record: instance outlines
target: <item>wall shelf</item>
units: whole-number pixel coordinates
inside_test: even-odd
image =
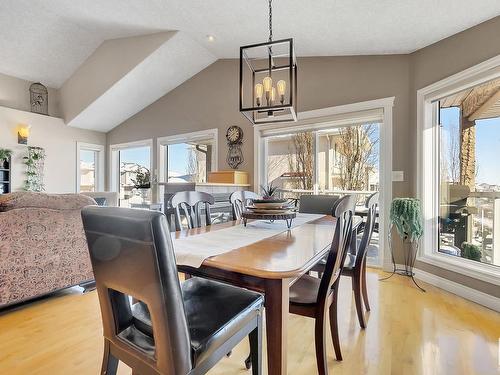
[[[11,191],[11,169],[12,165],[11,158],[10,156],[7,160],[0,160],[0,194],[10,193]]]

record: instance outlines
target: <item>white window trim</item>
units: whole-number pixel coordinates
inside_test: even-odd
[[[161,146],[172,144],[190,142],[198,140],[204,140],[208,138],[213,138],[214,142],[212,154],[213,156],[213,166],[212,170],[217,171],[218,169],[218,129],[216,128],[210,129],[162,137],[157,138],[158,182],[166,182],[165,169],[165,148]]]
[[[110,157],[109,166],[110,166],[108,175],[109,179],[109,183],[110,191],[115,192],[119,192],[119,166],[118,151],[119,151],[131,148],[144,147],[150,147],[150,166],[152,179],[154,179],[153,168],[153,139],[145,139],[141,140],[117,144],[109,145],[109,159]]]
[[[80,175],[81,172],[80,167],[80,154],[81,150],[88,150],[98,152],[98,158],[97,162],[95,175],[96,179],[95,184],[95,191],[104,191],[105,183],[105,146],[103,145],[80,142],[77,142],[76,175],[76,192],[80,193],[81,176]]]
[[[480,84],[500,76],[500,54],[484,62],[421,89],[417,90],[417,139],[418,143],[417,166],[417,196],[421,199],[422,203],[424,222],[424,233],[417,260],[496,285],[500,285],[500,267],[461,258],[457,259],[435,251],[438,242],[437,223],[437,216],[439,200],[439,183],[436,170],[438,153],[438,128],[433,126],[433,102],[447,96],[472,86]]]
[[[264,135],[267,136],[286,132],[284,128],[299,130],[308,129],[308,124],[319,123],[325,123],[324,127],[339,127],[358,122],[368,122],[374,119],[382,122],[380,133],[380,174],[381,178],[380,185],[385,187],[380,191],[380,200],[383,204],[384,210],[380,212],[380,219],[379,223],[383,249],[380,253],[381,263],[384,270],[392,270],[391,255],[389,249],[388,236],[384,235],[389,227],[389,209],[392,198],[392,145],[393,109],[395,97],[388,97],[379,99],[320,109],[302,112],[298,114],[298,123],[290,123],[264,124],[254,126],[254,186],[260,186],[264,180],[267,173],[266,164],[262,157],[266,152],[266,144]],[[321,128],[315,125],[315,129]]]

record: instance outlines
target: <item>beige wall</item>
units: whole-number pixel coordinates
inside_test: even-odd
[[[65,125],[62,119],[4,107],[0,107],[0,147],[13,150],[13,156],[12,191],[22,190],[25,178],[25,168],[22,157],[26,155],[26,145],[17,145],[17,125],[20,123],[32,125],[28,145],[43,147],[46,152],[45,169],[44,167],[46,192],[57,193],[76,192],[76,143],[81,142],[105,145],[106,134],[102,133],[69,127]]]
[[[245,160],[240,169],[248,172],[253,178],[253,127],[238,111],[238,60],[227,59],[218,61],[108,133],[107,144],[114,144],[143,139],[153,138],[155,142],[157,137],[179,134],[217,127],[219,131],[219,169],[230,169],[225,161],[227,150],[225,135],[227,128],[232,125],[242,126],[244,133],[243,153]],[[411,166],[411,157],[404,152],[409,146],[407,119],[409,102],[408,93],[410,63],[408,56],[389,56],[325,57],[300,58],[298,62],[300,71],[298,84],[300,95],[298,104],[299,111],[303,111],[392,96],[396,96],[394,111],[394,130],[395,138],[404,142],[394,142],[395,154],[404,156],[394,159],[394,169],[407,171]],[[400,195],[408,194],[410,187],[408,182],[394,183],[395,194]]]
[[[412,79],[410,90],[411,110],[409,118],[409,123],[411,127],[411,136],[416,140],[416,91],[421,88],[461,71],[500,54],[500,16],[420,50],[411,55],[412,61],[411,73]],[[478,280],[435,266],[420,262],[416,266],[425,271],[495,296],[500,298],[500,287]],[[416,142],[411,142],[411,154],[414,155],[412,164],[416,172]],[[416,183],[412,191],[416,192]]]
[[[0,106],[22,110],[26,111],[30,111],[29,87],[33,82],[28,81],[10,76],[6,75],[0,73]],[[49,115],[56,117],[60,117],[61,115],[59,105],[59,91],[48,87]]]
[[[405,181],[393,183],[394,196],[404,196],[416,194],[416,90],[429,84],[465,69],[500,53],[500,16],[496,18],[409,55],[329,57],[317,57],[299,58],[299,111],[309,110],[392,96],[396,97],[393,115],[393,169],[405,171]],[[247,171],[253,176],[253,128],[238,111],[238,66],[236,60],[219,60],[171,92],[108,133],[107,142],[111,144],[183,133],[215,127],[219,127],[219,169],[227,169],[225,158],[227,150],[224,137],[226,129],[231,125],[240,125],[245,133],[243,152],[245,160],[240,169]],[[423,264],[417,265],[424,270],[495,296],[500,296],[500,288],[493,285],[462,276],[449,271]]]

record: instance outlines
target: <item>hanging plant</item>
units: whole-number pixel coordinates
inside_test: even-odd
[[[28,156],[23,157],[24,163],[26,167],[26,178],[24,186],[25,191],[41,192],[45,190],[43,181],[44,175],[44,171],[45,151],[42,147],[38,147],[28,146]]]
[[[420,202],[417,198],[395,198],[392,202],[390,212],[390,217],[391,225],[395,226],[400,237],[404,240],[408,239],[412,242],[417,241],[422,236],[423,232],[422,216]]]

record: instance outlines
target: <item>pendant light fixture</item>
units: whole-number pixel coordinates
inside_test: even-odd
[[[254,124],[297,121],[297,66],[293,38],[284,39],[273,41],[272,18],[272,0],[268,0],[269,6],[269,38],[267,42],[240,47],[240,65],[239,86],[240,90],[239,107],[241,112]]]

